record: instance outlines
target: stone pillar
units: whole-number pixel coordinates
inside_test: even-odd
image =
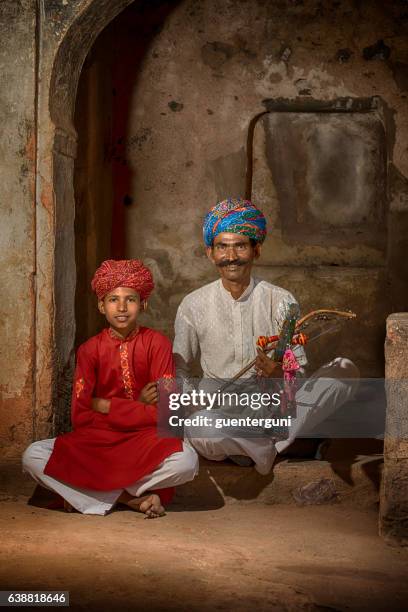
[[[380,501],[380,534],[391,543],[404,545],[408,545],[408,313],[397,313],[389,316],[387,320],[387,335],[385,344],[387,405],[386,430],[384,444],[384,469]]]
[[[35,205],[36,173],[36,2],[32,0],[1,0],[0,5],[0,71],[2,82],[0,89],[0,123],[1,127],[0,162],[0,285],[3,289],[3,297],[0,301],[0,344],[1,348],[0,383],[0,455],[4,458],[16,459],[33,439],[33,411],[35,396],[33,373],[36,368],[35,348],[36,342],[35,310],[37,271],[35,251],[36,235],[36,209]]]

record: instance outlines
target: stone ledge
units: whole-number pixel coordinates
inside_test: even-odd
[[[332,480],[339,495],[339,502],[360,507],[371,507],[378,502],[383,460],[382,454],[376,455],[359,455],[352,460],[344,459],[330,463],[329,461],[287,459],[276,464],[272,472],[266,476],[262,476],[253,468],[244,468],[225,462],[211,462],[200,458],[200,472],[194,481],[178,488],[174,503],[196,508],[220,507],[226,504],[249,503],[274,504],[296,504],[291,493],[297,488],[322,478],[326,478]]]

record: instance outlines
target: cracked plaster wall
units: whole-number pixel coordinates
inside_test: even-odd
[[[0,454],[8,454],[13,447],[19,447],[32,437],[34,346],[35,336],[34,324],[35,302],[34,288],[35,252],[35,214],[33,202],[34,195],[36,142],[35,135],[35,32],[36,23],[35,3],[29,0],[16,2],[6,0],[0,4],[0,71],[2,75],[0,93],[0,112],[2,131],[0,142],[0,207],[1,214],[0,237],[0,284],[2,288],[2,298],[0,302]]]

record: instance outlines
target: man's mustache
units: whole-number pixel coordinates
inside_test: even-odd
[[[248,264],[250,260],[242,259],[234,259],[236,260],[232,260],[222,261],[216,264],[219,267],[225,267],[234,265],[238,266],[242,266]]]

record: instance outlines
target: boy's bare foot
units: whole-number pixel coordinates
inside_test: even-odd
[[[155,518],[160,517],[165,515],[165,510],[161,503],[160,497],[156,494],[151,494],[142,501],[139,506],[139,511],[145,513],[147,518]]]
[[[165,510],[161,503],[160,497],[156,494],[150,494],[139,497],[131,497],[127,492],[123,492],[117,501],[128,506],[129,507],[134,510],[145,514],[148,519],[157,518],[165,515]]]

